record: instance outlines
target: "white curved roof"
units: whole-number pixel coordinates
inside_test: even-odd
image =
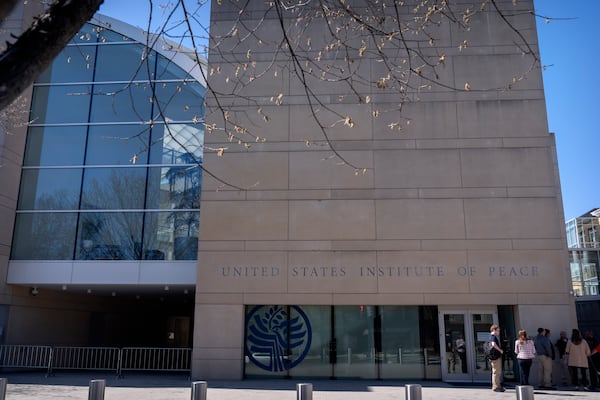
[[[143,44],[152,43],[150,47],[158,53],[170,60],[192,76],[193,78],[206,87],[205,77],[206,73],[207,60],[192,50],[157,34],[149,33],[140,28],[133,26],[122,21],[102,14],[96,13],[89,22],[90,23],[110,30]],[[195,60],[198,56],[198,62]]]

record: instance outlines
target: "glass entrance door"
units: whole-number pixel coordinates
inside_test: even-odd
[[[483,344],[488,340],[490,333],[489,329],[492,324],[497,323],[497,313],[493,310],[440,310],[439,315],[440,337],[440,346],[442,350],[442,378],[446,381],[462,381],[473,382],[490,381],[490,370],[483,353]]]

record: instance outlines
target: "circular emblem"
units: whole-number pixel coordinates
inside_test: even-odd
[[[247,338],[245,348],[247,358],[260,368],[272,372],[276,372],[288,370],[296,366],[304,360],[311,346],[312,332],[309,319],[299,306],[256,306],[247,314],[246,325]]]

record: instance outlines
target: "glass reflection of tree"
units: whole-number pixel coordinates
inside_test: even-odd
[[[74,224],[76,213],[39,212],[34,214],[19,214],[18,220],[23,224],[16,237],[13,258],[20,259],[70,260],[73,256],[73,252],[75,236],[75,228]],[[38,198],[36,208],[40,210],[62,210],[72,208],[72,204],[78,204],[71,192],[61,191],[51,195],[47,194]],[[26,221],[30,221],[30,225],[25,227]]]
[[[201,170],[199,165],[194,165],[195,157],[189,153],[185,153],[180,156],[183,164],[171,167],[165,172],[165,178],[168,182],[169,186],[170,201],[175,210],[196,210],[200,207]],[[174,255],[175,259],[195,259],[197,251],[197,234],[199,226],[199,211],[172,211],[167,218],[167,222],[172,224],[174,236]]]
[[[94,170],[86,180],[85,188],[82,197],[82,209],[95,210],[125,210],[120,212],[81,212],[78,247],[79,251],[78,259],[123,259],[128,260],[141,259],[141,240],[142,212],[127,212],[127,210],[143,210],[143,198],[145,190],[145,169],[134,168],[129,169],[110,170],[107,175],[104,169]]]

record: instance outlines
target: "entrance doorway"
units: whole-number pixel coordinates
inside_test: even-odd
[[[442,380],[447,381],[474,382],[486,382],[490,380],[491,374],[490,367],[484,356],[484,344],[489,338],[491,325],[498,323],[497,311],[493,309],[439,309],[440,340],[441,358]]]

